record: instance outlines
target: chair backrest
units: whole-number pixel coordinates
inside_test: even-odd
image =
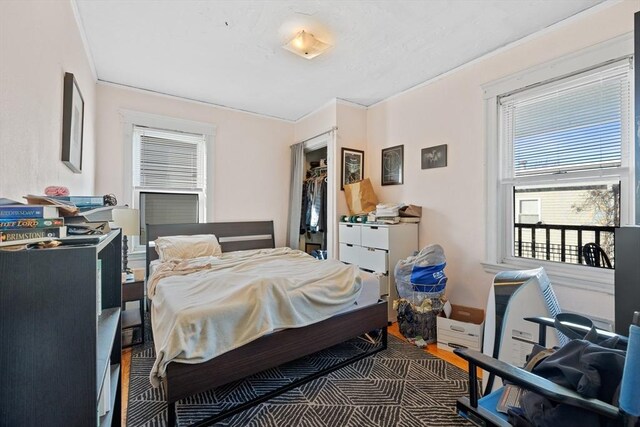
[[[595,243],[588,243],[584,245],[582,250],[584,259],[586,264],[590,266],[606,268],[612,268],[612,265],[608,257],[604,251],[600,246]]]

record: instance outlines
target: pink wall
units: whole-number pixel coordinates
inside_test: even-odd
[[[336,211],[338,215],[349,214],[344,193],[345,192],[340,190],[341,182],[341,167],[342,157],[341,148],[348,148],[366,151],[367,145],[367,109],[358,105],[347,103],[343,101],[338,101],[336,110],[337,126],[336,159],[336,168],[338,180],[336,190],[337,194],[336,207]],[[371,178],[370,174],[371,170],[367,168],[365,164],[364,177]],[[365,163],[367,160],[367,153],[365,153]]]
[[[438,242],[444,247],[448,263],[446,272],[449,277],[447,294],[454,303],[484,308],[492,276],[484,271],[481,262],[485,261],[486,180],[485,167],[485,126],[482,85],[500,78],[609,39],[633,30],[633,13],[639,9],[636,1],[626,1],[586,15],[529,39],[513,47],[466,66],[444,77],[398,95],[369,108],[367,116],[368,140],[366,157],[368,173],[384,201],[400,201],[423,206],[423,220],[420,224],[420,246]],[[379,187],[380,175],[381,149],[404,143],[404,164],[405,168],[404,185]],[[448,167],[421,171],[420,149],[441,144],[448,144]],[[572,290],[558,289],[563,308],[577,310],[591,297],[579,298]],[[595,316],[612,319],[613,306],[612,297],[598,294],[597,307],[590,306]]]
[[[333,162],[329,164],[333,170],[333,179],[335,183],[335,226],[333,232],[334,239],[328,239],[328,245],[333,247],[331,254],[335,254],[336,258],[338,253],[337,230],[339,215],[348,214],[344,191],[341,191],[341,151],[342,147],[362,150],[366,150],[367,116],[367,111],[365,107],[340,100],[334,99],[326,105],[302,118],[295,123],[295,141],[298,142],[306,140],[336,127],[336,141],[333,153]],[[329,157],[332,155],[330,150]],[[367,172],[365,169],[365,178]]]
[[[367,108],[339,100],[334,99],[330,103],[301,119],[295,123],[295,142],[304,141],[337,126],[336,137],[335,157],[333,165],[336,179],[336,215],[348,214],[344,192],[340,190],[341,158],[341,148],[344,147],[362,150],[366,150],[367,130]],[[365,169],[365,178],[369,172]]]
[[[336,104],[334,99],[332,101],[303,117],[295,122],[294,131],[294,140],[292,144],[307,140],[329,130],[337,125],[336,116]]]
[[[99,193],[114,193],[119,200],[124,196],[124,175],[130,172],[123,169],[123,153],[124,133],[120,110],[127,110],[201,122],[217,126],[213,150],[208,153],[208,170],[210,179],[207,200],[207,221],[260,220],[275,220],[276,245],[284,245],[285,239],[289,191],[288,187],[290,168],[289,145],[293,144],[294,128],[292,123],[214,106],[112,85],[98,84],[98,112],[97,127],[98,143],[96,177],[96,188]]]
[[[0,154],[0,196],[17,200],[29,193],[41,194],[47,185],[66,185],[74,195],[94,194],[95,134],[95,83],[74,16],[70,1],[1,1],[0,6]],[[84,99],[84,138],[82,174],[75,174],[61,162],[61,147],[63,91],[63,80],[65,71],[74,74]]]

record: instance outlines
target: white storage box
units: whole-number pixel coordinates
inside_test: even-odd
[[[484,321],[484,310],[480,309],[456,305],[452,305],[452,311],[450,317],[446,318],[441,315],[437,319],[437,345],[439,349],[451,351],[455,348],[463,347],[480,351],[482,346]]]

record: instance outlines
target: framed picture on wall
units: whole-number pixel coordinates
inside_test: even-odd
[[[387,148],[382,150],[382,157],[381,172],[382,170],[381,181],[381,185],[396,185],[403,184],[403,158],[404,146],[402,145]]]
[[[421,150],[421,168],[426,169],[442,167],[447,167],[447,144],[442,145],[425,148]]]
[[[83,122],[84,114],[84,101],[76,81],[72,73],[65,73],[64,80],[63,111],[62,136],[62,152],[61,161],[75,173],[81,173],[82,169]]]
[[[345,185],[360,181],[364,178],[364,151],[346,148],[342,148],[341,190],[343,190]]]

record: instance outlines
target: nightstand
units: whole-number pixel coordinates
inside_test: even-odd
[[[138,344],[144,343],[144,326],[143,322],[144,316],[144,300],[145,296],[144,287],[144,280],[130,280],[122,283],[122,346],[127,347]],[[139,308],[125,310],[126,302],[139,301]]]

